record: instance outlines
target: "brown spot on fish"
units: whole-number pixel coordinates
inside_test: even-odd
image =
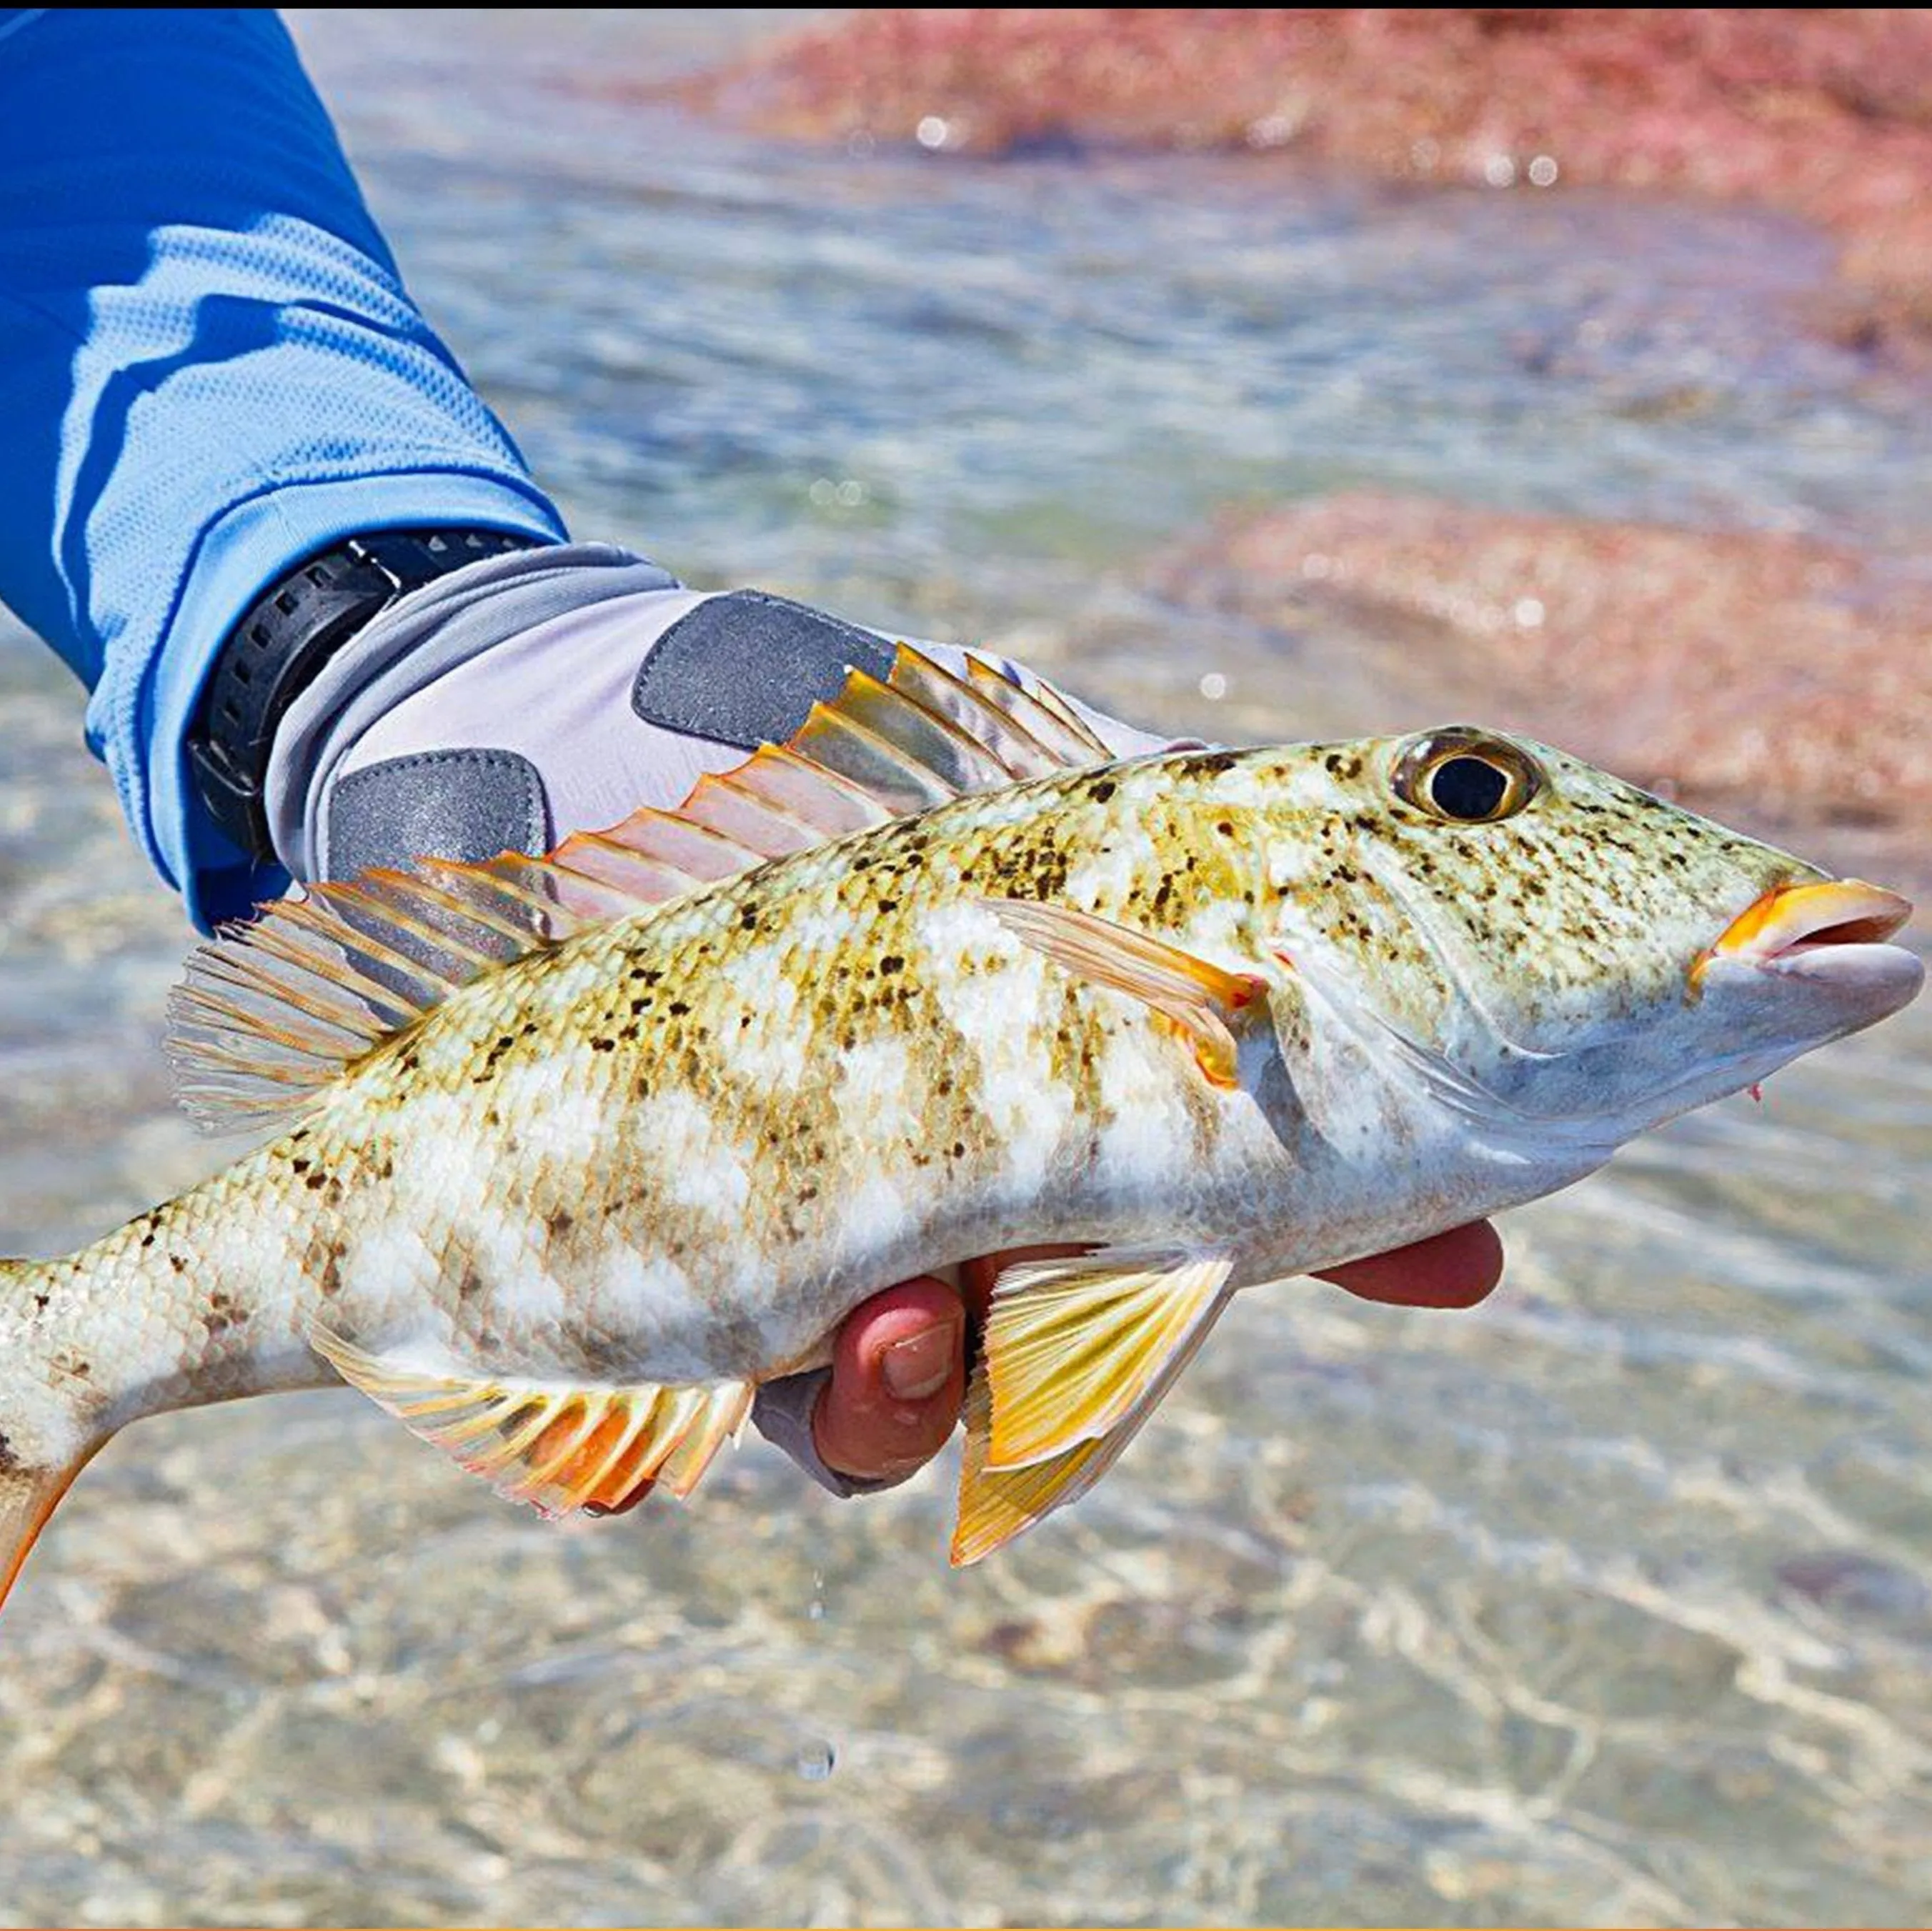
[[[559,1207],[552,1210],[545,1217],[545,1223],[550,1237],[554,1241],[561,1241],[568,1237],[576,1224],[575,1217],[567,1208]]]
[[[210,1339],[216,1339],[231,1329],[242,1326],[248,1319],[248,1312],[242,1304],[219,1288],[212,1294],[200,1318]]]

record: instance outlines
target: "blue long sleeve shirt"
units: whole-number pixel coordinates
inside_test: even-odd
[[[357,531],[439,524],[482,526],[556,540],[563,528],[507,435],[410,299],[284,25],[266,11],[0,9],[0,598],[62,655],[89,688],[88,741],[110,769],[134,835],[200,923],[242,910],[272,884],[216,828],[196,792],[184,745],[201,691],[224,638],[256,595],[305,557]]]

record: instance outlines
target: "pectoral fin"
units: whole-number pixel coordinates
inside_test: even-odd
[[[694,1488],[720,1448],[740,1432],[753,1400],[752,1384],[742,1381],[698,1385],[568,1387],[534,1381],[433,1373],[386,1360],[318,1330],[311,1333],[311,1345],[353,1386],[502,1494],[556,1517],[584,1509],[608,1514],[628,1507],[659,1483],[681,1499]]]
[[[986,1467],[1004,1473],[1050,1459],[1110,1432],[1140,1401],[1176,1353],[1188,1348],[1196,1328],[1214,1319],[1232,1264],[1225,1256],[1112,1251],[1076,1258],[1017,1265],[1000,1278],[988,1314],[984,1345],[992,1411]]]
[[[988,1363],[982,1360],[969,1387],[964,1417],[966,1431],[957,1519],[950,1559],[956,1567],[974,1564],[1023,1534],[1051,1513],[1084,1494],[1111,1468],[1204,1339],[1227,1297],[1222,1291],[1228,1265],[1216,1261],[1220,1274],[1190,1321],[1184,1322],[1164,1356],[1137,1378],[1136,1390],[1106,1432],[1079,1441],[1064,1453],[1021,1467],[1000,1468],[992,1465],[996,1398]]]
[[[1237,1047],[1230,1021],[1265,993],[1265,982],[1254,974],[1232,972],[1154,937],[1072,908],[1028,901],[990,898],[982,901],[1016,936],[1060,964],[1096,983],[1141,1000],[1174,1026],[1190,1041],[1203,1074],[1214,1084],[1231,1087],[1236,1081]]]

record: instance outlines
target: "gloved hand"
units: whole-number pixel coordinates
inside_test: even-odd
[[[264,799],[277,855],[297,879],[338,877],[426,854],[479,861],[508,847],[542,853],[575,831],[610,826],[642,805],[676,805],[704,772],[730,769],[764,741],[784,742],[803,721],[813,700],[836,695],[852,664],[886,675],[892,647],[876,634],[804,606],[758,592],[692,592],[656,565],[608,546],[572,544],[495,556],[426,584],[380,613],[334,655],[276,727]],[[836,1494],[890,1486],[929,1459],[952,1430],[963,1396],[965,1318],[958,1291],[923,1276],[873,1297],[841,1327],[832,1366],[766,1386],[754,1412],[759,1429]],[[1484,1227],[1341,1270],[1334,1278],[1373,1299],[1466,1306],[1489,1291],[1501,1264],[1493,1234]],[[1088,711],[1088,722],[1122,756],[1158,748],[1167,742]],[[969,1267],[965,1291],[983,1300],[1001,1257]],[[965,654],[930,643],[920,646],[955,670]]]

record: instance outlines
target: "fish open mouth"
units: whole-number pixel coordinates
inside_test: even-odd
[[[1776,887],[1766,892],[1738,916],[1691,966],[1690,984],[1696,990],[1712,962],[1724,958],[1774,971],[1796,970],[1809,956],[1833,949],[1881,946],[1904,925],[1914,909],[1910,901],[1894,892],[1854,879]]]

